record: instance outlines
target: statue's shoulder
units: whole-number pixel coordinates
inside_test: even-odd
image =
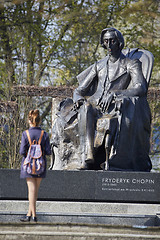
[[[153,54],[149,51],[144,49],[134,48],[131,49],[127,48],[128,49],[123,49],[122,52],[125,56],[127,60],[128,58],[128,63],[133,64],[131,63],[135,63],[135,61],[140,62],[142,65],[142,70],[143,74],[146,79],[149,85],[149,83],[153,67],[154,59]]]
[[[132,67],[136,65],[139,65],[140,63],[139,59],[137,58],[131,58],[127,56],[124,55],[123,59],[122,57],[121,59],[121,63],[125,66],[127,67],[125,68],[129,68]]]
[[[105,68],[108,61],[108,58],[110,57],[107,56],[105,57],[104,58],[99,60],[96,62],[97,70],[99,70],[103,68],[104,66]]]

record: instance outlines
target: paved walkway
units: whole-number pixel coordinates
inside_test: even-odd
[[[128,240],[156,240],[160,239],[160,231],[159,227],[157,228],[141,228],[109,226],[93,224],[62,224],[36,224],[32,223],[28,224],[6,224],[2,223],[4,224],[0,224],[0,239],[3,240],[19,240],[21,239],[26,240],[30,239],[31,240],[71,240]]]

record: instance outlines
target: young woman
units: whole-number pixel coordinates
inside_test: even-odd
[[[51,150],[49,138],[48,133],[44,132],[41,142],[42,153],[45,161],[45,169],[43,173],[37,176],[31,175],[26,172],[23,167],[23,164],[30,146],[26,131],[25,130],[22,134],[21,144],[20,149],[20,154],[24,156],[23,157],[21,165],[21,171],[20,178],[26,178],[28,189],[29,208],[28,211],[27,215],[21,218],[20,221],[27,222],[31,221],[31,216],[34,222],[37,222],[36,211],[36,203],[38,195],[38,192],[42,178],[45,178],[46,174],[46,159],[45,155],[51,155]],[[29,135],[32,143],[35,139],[38,143],[41,133],[40,122],[40,117],[39,110],[35,109],[37,110],[32,110],[29,112],[28,119],[30,128],[29,129]]]

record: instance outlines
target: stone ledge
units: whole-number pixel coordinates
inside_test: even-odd
[[[37,212],[46,213],[46,212],[51,213],[71,213],[84,214],[82,213],[89,214],[113,214],[140,215],[159,215],[160,211],[160,204],[148,204],[150,203],[145,204],[141,203],[142,204],[128,203],[119,203],[91,202],[87,202],[65,201],[37,201]],[[17,212],[27,212],[28,208],[28,201],[18,200],[0,200],[0,213],[10,212],[12,213],[16,211]]]
[[[100,171],[52,171],[47,171],[47,176],[42,182],[39,193],[39,199],[42,200],[67,201],[78,201],[101,202],[117,202],[140,203],[160,203],[160,173],[130,172],[122,172]],[[6,199],[7,200],[11,199],[14,200],[23,200],[27,199],[27,187],[24,180],[20,179],[20,171],[16,170],[0,169],[0,199],[2,200]]]
[[[108,225],[121,226],[129,226],[150,227],[155,227],[160,226],[160,220],[157,216],[153,215],[128,215],[122,214],[124,215],[115,214],[117,215],[109,214],[86,214],[66,213],[37,213],[38,223],[53,223],[62,224],[66,223],[79,224],[102,224],[108,226]],[[27,213],[21,212],[22,213],[17,212],[9,213],[11,212],[5,213],[0,213],[0,222],[9,223],[16,223],[20,222],[20,218],[26,214]]]

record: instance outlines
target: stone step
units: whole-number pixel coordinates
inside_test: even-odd
[[[156,214],[160,212],[160,204],[150,204],[122,203],[118,203],[112,202],[108,203],[104,202],[86,202],[66,201],[37,201],[37,212],[45,212],[52,213],[56,212],[61,213],[78,213],[82,214],[84,213],[89,214],[93,213],[94,214],[116,214],[147,215],[158,215]],[[0,200],[0,212],[8,211],[11,212],[27,212],[28,208],[28,201],[16,200]]]
[[[51,240],[49,239],[58,240],[129,240],[155,240],[160,239],[160,222],[157,214],[155,213],[159,212],[160,204],[132,204],[124,203],[78,202],[40,201],[37,202],[37,214],[38,220],[37,224],[32,222],[28,223],[21,223],[20,218],[27,212],[28,206],[28,201],[8,200],[0,200],[0,240],[17,240],[21,239],[26,240]]]
[[[2,223],[0,226],[0,240],[17,240],[21,239],[26,240],[30,239],[31,240],[51,240],[49,239],[56,240],[113,240],[155,240],[160,239],[160,233],[159,228],[154,229],[150,227],[151,228],[125,227],[109,226],[94,224],[90,225],[86,224],[53,224],[55,223],[49,224],[31,224],[33,223],[28,224],[24,223],[25,224],[18,223],[12,224],[6,224]]]
[[[72,202],[66,202],[38,201],[37,204],[37,214],[39,222],[58,223],[72,223],[81,224],[85,223],[90,224],[103,224],[108,225],[131,226],[159,226],[160,224],[159,215],[156,214],[159,209],[159,205],[145,204],[126,204],[106,203]],[[21,217],[26,214],[28,207],[28,201],[14,201],[0,200],[0,222],[6,222],[10,223],[19,222]]]
[[[40,212],[37,216],[40,223],[44,222],[47,223],[54,223],[61,224],[65,223],[84,224],[100,224],[118,226],[129,226],[146,227],[150,226],[154,227],[156,226],[160,226],[160,220],[158,217],[151,215],[146,216],[140,215],[135,216],[131,215],[125,216],[127,215],[113,215],[115,216],[109,215],[94,215],[96,214],[88,215],[84,214],[84,215],[69,214],[65,214],[53,213],[54,214],[48,213],[43,213],[42,215]],[[25,214],[10,214],[4,213],[6,214],[0,215],[0,222],[4,222],[11,223],[19,222],[20,220],[19,219]]]
[[[61,213],[42,213],[38,212],[37,216],[39,223],[54,223],[61,224],[65,223],[82,224],[102,224],[106,225],[125,226],[141,226],[139,227],[148,226],[160,226],[160,221],[158,217],[154,215],[118,215],[92,214],[87,214]],[[0,216],[0,222],[11,223],[16,223],[20,222],[20,218],[26,213],[22,212],[6,212],[2,213],[1,211]]]

